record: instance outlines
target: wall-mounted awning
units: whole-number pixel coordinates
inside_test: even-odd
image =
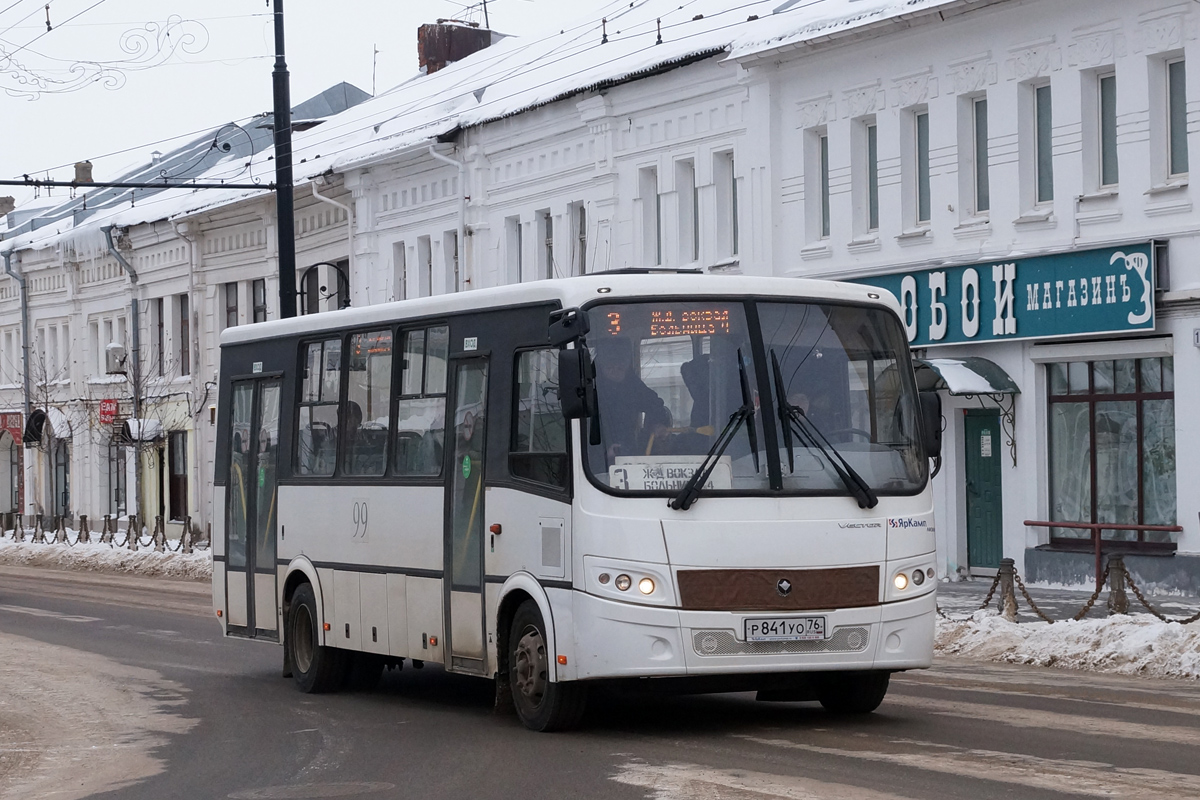
[[[939,358],[914,359],[914,369],[920,390],[947,390],[949,394],[957,396],[968,395],[1014,395],[1020,393],[1020,389],[1008,374],[994,362],[981,357]]]
[[[122,432],[126,441],[131,442],[149,442],[156,441],[162,438],[164,429],[162,422],[155,419],[128,419],[124,422]]]
[[[1013,466],[1017,465],[1015,431],[1015,396],[1020,393],[1020,389],[1010,376],[994,362],[982,357],[967,357],[963,358],[939,358],[913,359],[915,377],[920,390],[945,390],[952,396],[978,397],[981,406],[989,407],[984,398],[990,399],[1000,413],[1002,427],[1010,450]]]
[[[66,415],[59,409],[51,407],[44,409],[34,409],[30,411],[22,437],[26,447],[33,447],[40,443],[47,428],[56,439],[69,439],[72,435],[72,428]]]

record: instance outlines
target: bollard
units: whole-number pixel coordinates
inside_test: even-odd
[[[16,527],[14,531],[14,541],[19,542],[24,542],[26,533],[26,523],[22,514],[16,514]]]
[[[86,515],[81,514],[79,518],[79,531],[78,529],[76,544],[83,543],[90,543],[90,532],[88,526],[88,520]]]
[[[36,514],[32,539],[30,540],[34,543],[45,543],[45,532],[43,526],[43,514]]]
[[[1127,569],[1121,554],[1114,554],[1109,556],[1108,563],[1108,571],[1109,593],[1107,601],[1107,605],[1109,616],[1128,614],[1129,604],[1126,592],[1127,576]]]
[[[59,544],[64,543],[68,543],[68,536],[66,530],[65,516],[56,516],[56,530],[54,539],[54,543]]]
[[[165,542],[166,538],[164,526],[164,521],[161,515],[155,516],[155,525],[152,537],[152,542],[156,551],[161,552],[165,552]]]
[[[138,541],[140,537],[140,532],[138,529],[138,522],[136,514],[130,514],[128,519],[127,532],[127,537],[128,549],[135,552],[138,550]]]
[[[1003,617],[1010,622],[1016,622],[1017,609],[1014,582],[1015,563],[1013,559],[1007,558],[1001,560],[999,570],[1001,596],[999,600],[999,607]]]
[[[104,515],[100,539],[101,544],[107,543],[112,544],[114,543],[115,535],[110,526],[111,515]]]
[[[192,520],[190,516],[185,514],[183,531],[181,535],[180,550],[185,554],[190,554],[193,552],[192,537]]]

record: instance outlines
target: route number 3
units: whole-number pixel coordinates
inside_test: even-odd
[[[369,516],[368,507],[368,501],[364,498],[358,498],[353,500],[352,513],[352,523],[354,527],[353,537],[353,541],[366,542],[368,537],[368,520]]]

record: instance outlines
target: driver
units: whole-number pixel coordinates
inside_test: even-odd
[[[659,440],[670,425],[670,414],[660,396],[646,385],[634,369],[632,343],[626,338],[602,338],[596,344],[594,357],[597,371],[597,392],[600,408],[600,423],[610,460],[618,455],[636,455],[643,451],[650,434]]]

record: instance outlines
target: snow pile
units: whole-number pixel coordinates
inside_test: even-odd
[[[1117,616],[1094,620],[1023,623],[1010,623],[992,611],[979,611],[966,620],[938,620],[935,649],[938,653],[984,660],[1130,675],[1200,679],[1200,624],[1184,625],[1165,623],[1147,615]]]
[[[8,538],[0,537],[0,564],[54,568],[67,570],[131,574],[149,577],[160,577],[201,581],[211,581],[212,571],[211,550],[197,551],[190,554],[179,552],[157,552],[152,548],[141,547],[136,551],[107,544],[83,543],[72,545],[47,543],[15,542]]]

